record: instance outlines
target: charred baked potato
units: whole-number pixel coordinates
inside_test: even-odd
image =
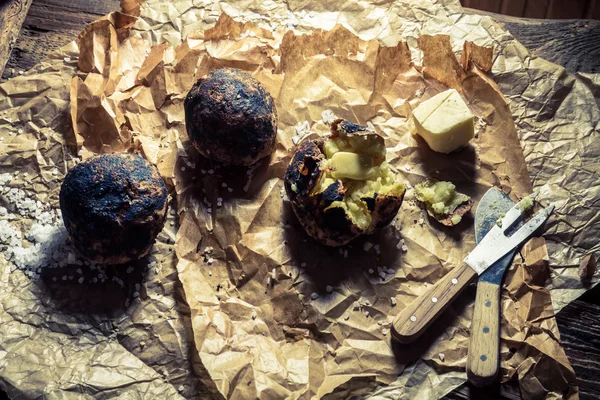
[[[60,196],[60,206],[64,223],[74,246],[83,256],[96,263],[109,264],[122,264],[142,257],[148,254],[158,234],[162,230],[166,216],[168,192],[156,167],[140,156],[128,153],[116,153],[96,156],[80,163],[69,171],[61,187]]]
[[[188,93],[184,101],[184,107],[187,133],[192,143],[199,153],[212,160],[231,165],[250,165],[273,152],[276,141],[277,129],[277,111],[272,97],[260,82],[248,74],[239,70],[230,68],[221,68],[213,71],[197,81]]]
[[[391,222],[400,208],[405,192],[405,184],[394,181],[395,177],[385,160],[386,150],[383,137],[366,129],[365,127],[340,119],[332,124],[330,135],[313,140],[306,140],[299,144],[284,176],[284,186],[296,216],[308,234],[328,246],[342,246],[361,235],[373,233]]]

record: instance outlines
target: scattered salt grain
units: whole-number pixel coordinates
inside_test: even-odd
[[[386,336],[388,332],[388,329],[384,328],[383,328],[381,332],[383,336]]]
[[[355,310],[355,311],[360,309],[360,303],[357,301],[356,300],[353,304],[353,310]]]
[[[336,115],[330,110],[324,110],[322,113],[322,120],[324,124],[330,125],[337,119]]]
[[[392,306],[396,306],[397,302],[396,298],[395,297],[391,297],[390,300],[391,300],[391,304]]]
[[[344,258],[347,258],[348,256],[348,250],[345,249],[343,253]]]
[[[402,245],[401,248],[402,252],[406,253],[408,249],[409,248],[405,245]]]
[[[305,263],[307,262],[302,262],[301,265],[302,268],[305,268],[307,264]]]
[[[226,183],[222,183],[221,187],[222,186],[224,188],[228,187],[227,186],[227,184]]]
[[[207,173],[211,175],[214,174],[214,169],[210,169],[207,171],[209,172]]]
[[[344,316],[344,320],[348,320],[350,316],[348,315],[350,314],[345,314]]]
[[[126,271],[128,275],[129,274],[132,272],[133,272],[134,268],[133,266],[129,266]]]
[[[23,129],[18,129],[17,133],[20,134],[24,133],[23,132]]]
[[[363,246],[363,250],[365,251],[369,251],[373,246],[374,245],[370,242],[365,242]]]
[[[185,171],[186,168],[185,167],[181,167],[181,171]]]
[[[387,274],[383,271],[382,270],[379,274],[379,275],[381,278],[381,279],[385,280],[387,276]]]
[[[253,311],[251,315],[251,317],[254,321],[257,317],[257,315],[256,311]]]
[[[314,292],[311,295],[311,299],[314,300],[315,300],[319,297],[318,293]]]
[[[326,286],[326,290],[329,294],[330,293],[333,291],[333,287],[329,285]]]
[[[133,297],[136,298],[140,296],[138,295],[140,295],[138,291],[136,291],[133,293]]]
[[[396,271],[393,269],[387,269],[387,274],[394,275],[395,275]]]
[[[445,355],[443,353],[439,353],[438,356],[440,360],[441,361],[443,362],[445,358]]]
[[[370,316],[370,312],[368,311],[365,312],[365,317],[369,318],[368,317]]]
[[[63,61],[64,60],[66,62],[70,62],[71,60],[71,58],[69,57],[64,57]]]
[[[54,168],[51,173],[52,173],[53,177],[54,176],[58,175],[58,170],[55,168]]]
[[[84,277],[80,277],[78,280],[79,285],[80,284],[84,282]]]
[[[373,274],[374,272],[375,271],[371,268],[369,268],[368,272],[369,274]]]
[[[201,169],[201,173],[204,174],[208,173],[207,172],[205,169]]]
[[[229,193],[233,192],[233,188],[228,188],[228,192],[231,192]]]

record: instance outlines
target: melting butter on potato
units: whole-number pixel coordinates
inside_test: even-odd
[[[457,91],[452,88],[435,96],[427,100],[414,109],[413,114],[413,119],[417,133],[424,139],[432,150],[443,153],[449,153],[468,144],[468,143],[474,136],[474,119],[473,115]]]
[[[338,152],[333,155],[328,164],[328,166],[332,169],[331,176],[336,179],[342,179],[344,178],[356,180],[367,180],[373,173],[373,161],[371,157],[366,156],[350,152]]]

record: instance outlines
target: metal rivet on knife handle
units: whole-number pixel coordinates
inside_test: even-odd
[[[450,303],[477,275],[475,271],[465,264],[456,267],[443,277],[434,285],[422,295],[411,303],[396,316],[392,323],[392,332],[393,338],[402,343],[410,343],[417,339],[426,329],[445,309]]]
[[[473,316],[467,361],[467,376],[472,383],[478,386],[482,386],[494,383],[496,381],[499,371],[499,324],[500,302],[500,286],[490,282],[478,281],[477,291]]]

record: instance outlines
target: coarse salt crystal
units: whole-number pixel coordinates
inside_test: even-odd
[[[355,311],[360,309],[360,303],[357,301],[356,300],[353,304],[353,308]]]
[[[251,317],[254,321],[257,317],[257,315],[256,311],[253,311],[251,315]]]
[[[318,293],[314,292],[311,295],[311,299],[314,300],[315,300],[319,297]]]
[[[396,298],[395,297],[391,297],[390,300],[391,300],[391,304],[392,306],[396,306],[397,302]]]
[[[329,294],[330,293],[333,291],[333,287],[329,285],[326,286],[326,290]]]
[[[208,172],[208,174],[212,174],[210,175],[214,174],[214,169],[209,169]]]
[[[363,246],[363,250],[365,251],[369,251],[373,246],[374,245],[370,242],[365,242]]]

